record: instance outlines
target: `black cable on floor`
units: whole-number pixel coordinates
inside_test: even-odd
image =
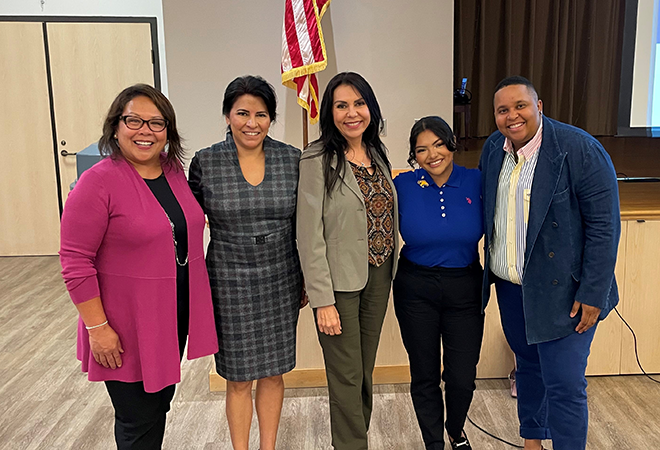
[[[627,322],[621,315],[616,307],[614,309],[616,313],[630,331],[632,334],[634,342],[634,348],[636,360],[639,367],[643,374],[653,382],[660,383],[660,381],[650,376],[644,369],[639,359],[637,340],[636,334],[632,328]],[[485,434],[495,439],[512,447],[519,448],[524,448],[524,447],[513,443],[499,437],[489,432],[475,423],[468,415],[467,418],[470,423],[476,428]]]
[[[467,418],[470,423],[479,430],[489,436],[495,439],[512,447],[519,448],[524,448],[523,446],[512,443],[497,436],[487,431],[478,425],[467,415]]]
[[[634,348],[636,360],[639,367],[643,374],[653,382],[660,383],[660,381],[650,376],[643,368],[639,359],[637,340],[636,335],[632,328],[627,322],[621,315],[616,307],[614,309],[616,313],[623,322],[625,324],[632,334],[634,342]]]

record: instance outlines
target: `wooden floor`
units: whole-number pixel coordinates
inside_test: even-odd
[[[32,257],[28,258],[0,258],[0,448],[13,450],[32,449],[113,449],[113,411],[102,383],[89,383],[75,358],[76,312],[67,295],[59,273],[57,257]],[[660,386],[642,377],[590,378],[588,387],[591,417],[588,449],[660,449]],[[231,449],[228,428],[224,417],[225,397],[223,393],[210,393],[208,387],[209,358],[183,363],[183,379],[177,390],[169,416],[164,449]],[[327,391],[323,389],[287,390],[279,435],[278,448],[284,450],[317,450],[330,449]],[[370,449],[423,449],[409,395],[409,385],[377,386],[370,438]],[[495,434],[518,443],[515,400],[509,396],[506,380],[479,380],[470,414],[473,420]],[[466,431],[475,449],[485,450],[511,448],[483,434],[468,423]],[[251,449],[259,448],[254,420]]]

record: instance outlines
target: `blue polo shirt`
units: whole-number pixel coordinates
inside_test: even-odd
[[[477,169],[470,169],[454,164],[451,175],[444,185],[438,186],[424,169],[401,173],[394,180],[398,196],[400,223],[400,231],[405,244],[401,251],[402,256],[416,264],[429,267],[459,268],[468,266],[478,258],[478,244],[483,234],[483,218],[481,192],[481,172]]]

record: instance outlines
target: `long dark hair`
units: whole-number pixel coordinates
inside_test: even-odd
[[[407,162],[413,168],[416,161],[416,155],[415,151],[418,136],[424,131],[428,130],[435,134],[437,138],[441,139],[449,151],[454,152],[457,150],[454,134],[451,128],[444,119],[438,116],[427,116],[418,120],[411,129],[409,141],[410,147]]]
[[[115,159],[122,156],[121,150],[115,137],[120,118],[127,104],[136,97],[143,96],[149,98],[154,104],[167,122],[167,132],[168,148],[166,162],[170,164],[177,160],[182,163],[184,152],[182,145],[182,140],[176,128],[176,118],[174,108],[166,97],[159,91],[153,87],[146,84],[136,84],[123,90],[114,100],[109,109],[103,125],[103,132],[98,144],[101,155],[108,156]]]
[[[382,125],[382,114],[374,92],[368,82],[359,74],[352,72],[344,72],[336,75],[331,79],[326,88],[322,100],[320,110],[320,137],[317,142],[323,143],[322,162],[325,186],[328,193],[332,191],[339,178],[343,176],[346,158],[344,153],[348,146],[347,141],[335,125],[333,114],[333,99],[336,88],[342,85],[348,85],[356,89],[367,105],[370,115],[370,122],[363,134],[362,140],[366,145],[369,152],[373,151],[387,166],[391,171],[391,166],[379,134]],[[335,155],[337,159],[337,170],[333,170],[330,164]]]

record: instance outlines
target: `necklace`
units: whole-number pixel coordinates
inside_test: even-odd
[[[189,255],[187,252],[186,256],[185,261],[181,263],[178,256],[178,244],[175,235],[175,226],[174,224],[167,213],[166,211],[165,214],[170,224],[172,231],[172,235],[174,244],[175,252],[175,256],[177,265],[182,267],[187,265],[188,261],[188,257]]]
[[[346,152],[347,157],[349,152],[352,152],[353,156],[353,158],[349,158],[349,161],[364,168],[371,168],[373,165],[373,163],[366,152],[365,151],[365,156],[370,159],[369,160],[369,165],[365,164],[364,160],[358,160],[356,156],[356,154],[354,150],[350,150]]]

